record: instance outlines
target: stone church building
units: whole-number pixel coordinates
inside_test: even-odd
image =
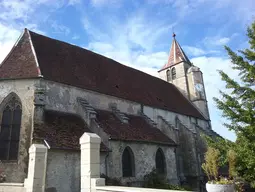
[[[108,177],[120,179],[123,184],[133,186],[142,185],[143,177],[154,169],[165,175],[169,183],[176,184],[186,183],[197,189],[204,177],[201,168],[205,146],[199,134],[217,135],[211,127],[202,73],[199,68],[192,64],[177,41],[174,35],[168,60],[164,66],[158,71],[160,79],[121,64],[111,59],[82,48],[32,32],[26,28],[0,66],[0,158],[4,167],[8,182],[23,182],[27,176],[28,168],[28,150],[32,143],[44,143],[48,148],[46,183],[46,188],[66,189],[70,186],[79,189],[80,163],[79,139],[84,132],[92,132],[98,134],[102,140],[100,151],[101,165],[100,172]]]

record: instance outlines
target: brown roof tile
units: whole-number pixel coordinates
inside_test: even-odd
[[[175,86],[160,79],[121,64],[113,60],[103,56],[73,45],[53,39],[31,32],[27,31],[22,38],[27,41],[28,36],[27,33],[29,33],[33,44],[40,68],[41,73],[45,79],[82,88],[117,97],[140,103],[145,105],[163,109],[186,115],[204,119],[202,115],[182,94]],[[28,48],[26,48],[19,50],[13,50],[20,56],[19,63],[16,57],[10,58],[14,62],[5,63],[1,73],[0,74],[0,78],[5,77],[27,77],[38,76],[36,72],[36,63],[32,64],[32,55]],[[8,67],[13,70],[3,70]],[[23,58],[30,58],[28,61]]]
[[[189,64],[191,64],[190,60],[188,58],[183,50],[177,41],[175,37],[175,33],[173,36],[174,37],[172,43],[168,59],[168,61],[163,67],[160,71],[167,68],[177,64],[181,62],[185,62]]]
[[[44,123],[42,124],[35,124],[34,126],[33,139],[36,140],[42,140],[42,139],[46,140],[49,144],[51,148],[57,149],[61,149],[80,150],[79,139],[83,134],[85,132],[91,132],[87,126],[81,118],[75,115],[71,114],[67,114],[58,112],[50,111],[45,111],[44,116]],[[101,151],[107,151],[109,150],[102,142],[101,145]]]
[[[134,141],[147,142],[151,142],[170,145],[176,145],[174,141],[169,138],[158,129],[154,127],[149,124],[140,116],[130,115],[125,114],[129,118],[128,123],[122,123],[112,112],[101,110],[96,110],[97,114],[97,121],[101,128],[108,134],[109,134],[111,139],[117,140]]]
[[[16,46],[13,47],[13,48],[5,59],[0,66],[0,79],[21,78],[25,78],[38,77],[38,70],[36,66],[35,59],[34,55],[32,51],[30,42],[29,37],[29,33],[24,33],[19,42]]]

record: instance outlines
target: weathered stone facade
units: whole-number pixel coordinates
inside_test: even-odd
[[[21,101],[22,107],[22,117],[20,135],[19,150],[18,157],[19,155],[18,161],[2,161],[7,176],[6,180],[14,182],[23,182],[25,178],[27,173],[28,155],[28,150],[31,144],[31,134],[33,127],[33,123],[34,101],[34,87],[36,80],[2,80],[0,83],[0,119],[2,116],[3,109],[8,102],[12,96],[16,96]]]
[[[84,88],[66,83],[61,83],[63,76],[55,77],[56,81],[45,78],[38,67],[38,77],[33,78],[29,76],[28,78],[12,80],[1,79],[0,84],[0,113],[11,95],[15,95],[20,101],[22,105],[22,114],[18,161],[12,162],[3,162],[7,176],[7,181],[14,182],[23,182],[27,176],[28,158],[28,149],[34,143],[39,143],[48,146],[46,180],[46,187],[48,191],[52,190],[62,191],[71,187],[77,191],[80,187],[79,177],[81,173],[80,160],[80,155],[75,146],[74,138],[68,138],[59,137],[57,142],[56,136],[59,129],[50,130],[54,133],[35,134],[35,127],[45,124],[45,112],[50,111],[74,115],[82,120],[86,126],[80,128],[85,131],[85,127],[100,136],[102,142],[100,146],[108,149],[100,151],[100,173],[112,178],[119,178],[125,185],[140,186],[144,176],[154,169],[156,165],[156,153],[159,148],[163,152],[167,182],[174,184],[187,183],[198,190],[200,180],[203,176],[201,169],[205,147],[199,133],[212,134],[205,94],[201,96],[196,90],[196,83],[203,83],[202,74],[187,70],[192,66],[185,57],[185,62],[179,62],[160,71],[160,77],[167,81],[166,72],[175,68],[175,78],[168,81],[177,87],[168,84],[156,78],[152,81],[159,86],[171,88],[170,95],[164,95],[160,98],[147,91],[148,97],[142,102],[143,98],[137,96],[129,97],[131,93],[127,91],[127,97],[121,97],[117,97],[118,91],[113,95],[91,89]],[[127,147],[132,151],[134,162],[134,174],[130,177],[123,177],[123,152]],[[98,119],[99,111],[105,111],[102,116],[109,114],[103,125]],[[183,102],[181,110],[171,100],[171,96]],[[133,132],[123,135],[120,130],[121,125]],[[147,138],[142,135],[135,137],[139,129],[144,135],[148,134]],[[153,90],[160,94],[166,90],[159,91],[156,85]],[[117,121],[115,127],[108,122],[112,120]],[[71,145],[67,145],[61,140],[72,141]],[[119,86],[114,84],[113,88],[119,90]],[[170,100],[164,103],[161,98]],[[144,76],[147,80],[154,77]],[[77,81],[76,76],[70,82]],[[60,125],[53,121],[55,127]],[[31,42],[31,50],[35,49]],[[123,83],[124,88],[130,86]],[[25,43],[28,47],[29,39]],[[78,133],[70,127],[72,132]],[[28,33],[22,38],[27,38]],[[25,74],[27,69],[22,69]],[[129,100],[128,97],[137,99]],[[136,125],[131,127],[131,122]],[[40,40],[36,46],[40,46]],[[182,50],[179,50],[179,58]],[[38,65],[36,55],[34,55],[36,61]],[[89,56],[94,55],[89,52]],[[137,86],[136,90],[141,89]],[[16,50],[16,54],[20,53]],[[183,93],[180,93],[177,88]]]
[[[3,97],[8,95],[8,91],[19,94],[25,109],[27,108],[31,110],[29,115],[23,112],[22,126],[30,118],[34,109],[33,102],[39,99],[33,97],[39,94],[34,94],[35,84],[37,89],[45,90],[45,100],[43,106],[48,110],[58,111],[72,113],[82,116],[85,122],[91,124],[84,115],[86,111],[81,111],[77,98],[85,98],[90,103],[92,107],[101,109],[110,110],[110,106],[113,104],[123,112],[136,115],[141,111],[156,124],[158,128],[176,142],[180,144],[179,154],[175,154],[175,148],[163,145],[145,143],[114,141],[107,142],[110,149],[107,159],[105,161],[105,156],[101,156],[101,173],[106,174],[110,177],[114,177],[121,178],[124,183],[129,183],[132,185],[140,185],[138,183],[143,180],[143,176],[151,171],[155,166],[155,154],[158,148],[162,149],[165,155],[167,164],[167,178],[172,183],[179,183],[178,175],[190,177],[198,177],[196,150],[196,137],[199,137],[199,133],[196,133],[196,129],[194,123],[197,119],[179,114],[154,108],[125,100],[89,91],[83,90],[73,87],[40,79],[20,82],[10,83],[14,88],[10,89],[4,87],[5,93]],[[54,186],[53,182],[58,182],[50,179],[58,175],[63,175],[68,178],[63,179],[70,182],[75,181],[75,177],[79,175],[78,169],[79,161],[78,154],[66,151],[51,151],[50,149],[48,159],[48,170],[46,179],[49,187]],[[131,178],[122,178],[121,157],[123,151],[126,146],[129,146],[137,156],[135,156],[135,162],[136,172],[135,177]],[[9,174],[8,180],[15,181],[22,181],[27,175],[20,167],[15,175]],[[197,120],[197,124],[201,126],[204,130],[208,129],[208,121]],[[26,165],[27,161],[20,154],[19,165]],[[180,162],[184,164],[181,167],[177,176],[177,166]],[[20,150],[27,154],[27,148],[22,149],[23,141],[22,139]],[[176,117],[183,124],[182,126],[176,125]],[[107,140],[102,132],[99,133],[103,140]],[[31,124],[25,126],[31,129]],[[30,138],[27,142],[29,147]],[[23,139],[28,138],[27,134]],[[24,90],[24,85],[28,88]],[[182,161],[176,155],[180,156]],[[24,134],[22,129],[21,134]],[[58,164],[57,162],[63,162]],[[7,86],[6,82],[4,85]],[[176,161],[177,158],[179,162]],[[8,167],[7,172],[8,175]]]

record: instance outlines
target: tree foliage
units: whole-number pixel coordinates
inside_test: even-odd
[[[224,124],[228,129],[235,131],[237,138],[234,149],[236,153],[236,168],[238,175],[242,177],[251,183],[255,188],[255,157],[254,159],[255,151],[255,83],[255,20],[247,30],[247,35],[249,39],[250,48],[238,51],[237,53],[231,50],[229,47],[225,46],[225,48],[230,58],[231,62],[231,67],[239,72],[239,76],[240,80],[234,79],[229,76],[226,71],[219,71],[222,79],[226,84],[226,91],[220,91],[222,98],[214,98],[218,108],[221,110],[223,115],[229,122]]]
[[[222,167],[227,165],[228,163],[228,151],[234,148],[234,143],[228,140],[221,137],[211,137],[207,135],[203,134],[202,137],[205,141],[207,145],[207,147],[211,147],[216,149],[219,150],[220,154],[219,159],[219,166]]]

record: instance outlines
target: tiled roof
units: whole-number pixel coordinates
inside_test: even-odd
[[[31,48],[31,44],[29,38],[29,33],[25,32],[17,45],[14,46],[12,50],[2,63],[0,67],[0,79],[21,78],[25,78],[38,77],[38,72],[35,61],[35,58]]]
[[[14,78],[37,77],[41,74],[43,78],[49,80],[85,89],[86,89],[136,102],[141,104],[174,112],[185,115],[192,116],[197,118],[204,119],[203,115],[192,105],[173,84],[168,83],[160,79],[121,64],[113,60],[85,49],[63,42],[43,36],[27,30],[21,38],[17,46],[12,50],[19,56],[12,56],[13,52],[0,66],[0,78]],[[34,65],[32,65],[32,47],[28,46],[29,37],[31,37],[31,41],[33,45],[39,66],[39,68],[36,72],[36,60],[34,60]],[[24,46],[21,42],[26,42]]]
[[[174,141],[169,138],[158,129],[157,128],[152,126],[148,123],[146,121],[143,117],[139,116],[131,115],[124,114],[129,118],[128,123],[122,123],[112,112],[101,110],[96,110],[97,114],[97,121],[101,128],[109,135],[111,139],[115,140],[134,141],[146,142],[163,144],[172,145],[176,145]]]
[[[186,62],[187,64],[191,64],[190,60],[188,58],[181,47],[177,41],[175,37],[175,33],[173,36],[173,39],[169,55],[168,60],[168,61],[163,67],[160,71],[167,68],[172,66],[181,62]]]
[[[56,149],[61,149],[80,150],[79,138],[83,135],[84,132],[91,132],[87,126],[81,118],[75,115],[71,114],[67,114],[59,112],[47,111],[45,111],[44,116],[44,123],[42,124],[35,124],[34,126],[33,137],[34,140],[46,140],[50,147]],[[101,145],[100,150],[103,151],[108,151],[108,149],[102,142]]]

